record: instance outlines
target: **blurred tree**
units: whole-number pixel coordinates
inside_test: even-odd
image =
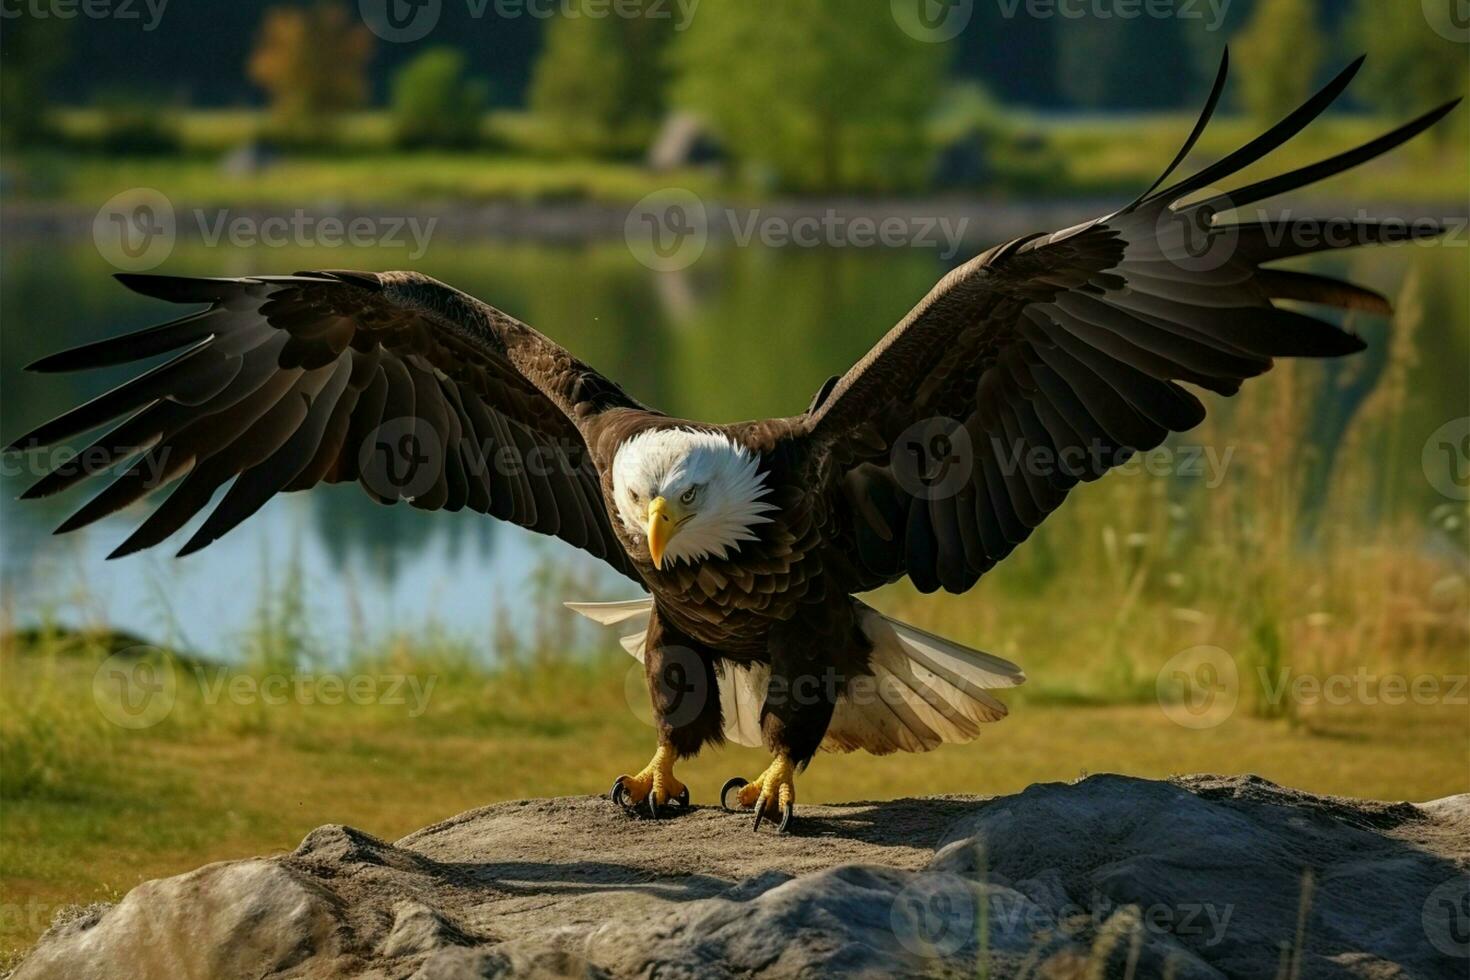
[[[632,124],[646,128],[650,134],[666,111],[669,76],[668,46],[676,35],[676,25],[670,16],[681,5],[668,3],[664,0],[633,0],[640,15],[613,18],[618,33],[620,47],[627,57],[628,86],[625,105],[625,125]],[[694,7],[687,16],[694,17]]]
[[[175,107],[170,105],[166,94],[150,90],[145,86],[116,86],[98,96],[95,101],[97,120],[95,128],[83,138],[72,135],[69,142],[86,146],[95,151],[113,155],[172,155],[180,150],[180,130]]]
[[[1180,43],[1193,64],[1192,87],[1178,91],[1182,97],[1178,105],[1191,112],[1198,110],[1212,85],[1228,42],[1239,35],[1252,12],[1251,4],[1236,2],[1222,4],[1212,10],[1205,30],[1185,28],[1181,30]],[[1233,60],[1231,79],[1232,87],[1237,83],[1240,63],[1237,52],[1231,52],[1237,55]]]
[[[1186,39],[1188,21],[1177,18],[1143,17],[1132,21],[1092,16],[1078,19],[1056,18],[1057,91],[1073,105],[1090,109],[1171,107],[1187,101],[1196,92],[1199,58]],[[1208,70],[1213,78],[1213,63]]]
[[[1006,188],[1015,194],[1045,196],[1066,185],[1069,179],[1067,153],[1051,145],[1026,116],[1009,112],[985,87],[974,81],[951,84],[942,95],[926,129],[936,152],[931,182],[938,190]]]
[[[69,22],[56,17],[38,17],[22,12],[20,16],[7,20],[0,36],[0,59],[4,62],[0,75],[0,140],[9,145],[33,143],[46,136],[48,128],[48,80],[65,59]]]
[[[561,152],[600,154],[607,151],[617,143],[618,132],[633,85],[627,52],[620,48],[616,25],[608,18],[563,15],[551,22],[547,29],[544,48],[534,67],[529,96],[529,104],[543,130],[539,141],[545,149]]]
[[[1370,105],[1392,115],[1408,117],[1465,92],[1470,85],[1470,60],[1463,44],[1446,38],[1431,29],[1422,17],[1408,15],[1381,0],[1358,0],[1345,26],[1344,34],[1352,50],[1369,53],[1363,69],[1364,80],[1356,87],[1359,97]],[[1433,128],[1433,137],[1442,143],[1465,138],[1466,113],[1463,108],[1449,120]]]
[[[1001,139],[1010,127],[1004,106],[997,100],[986,86],[974,81],[959,81],[948,86],[937,102],[931,118],[930,129],[937,143],[947,144],[971,135],[978,135],[986,139]]]
[[[533,71],[528,101],[541,126],[541,141],[547,149],[598,154],[634,152],[645,148],[664,113],[668,71],[665,53],[676,26],[670,15],[673,7],[663,0],[622,0],[620,15],[590,15],[584,3],[550,22],[546,30],[545,43]]]
[[[1238,56],[1240,89],[1246,108],[1263,122],[1274,122],[1300,104],[1308,95],[1323,56],[1322,30],[1316,19],[1315,0],[1267,0],[1257,4],[1243,31],[1236,37],[1233,46]]]
[[[269,93],[273,118],[278,136],[311,141],[319,140],[335,114],[364,104],[370,90],[365,69],[372,54],[372,37],[367,27],[352,17],[343,5],[323,0],[308,8],[278,7],[268,10],[248,66],[249,78]]]
[[[769,167],[780,184],[803,191],[886,190],[920,185],[928,173],[930,150],[923,131],[949,57],[946,46],[914,39],[896,28],[888,4],[816,0],[798,5],[774,0],[747,0],[741,3],[706,5],[673,46],[676,100],[710,121],[732,152],[746,164]]]
[[[484,80],[465,78],[466,59],[463,53],[453,48],[442,47],[426,50],[396,72],[392,80],[391,107],[398,142],[409,147],[470,147],[480,141],[483,115],[489,98],[489,85]]]

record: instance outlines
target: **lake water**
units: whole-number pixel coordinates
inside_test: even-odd
[[[279,496],[226,538],[186,560],[171,557],[190,529],[148,553],[112,563],[102,559],[144,516],[140,506],[72,535],[54,538],[48,531],[95,490],[86,489],[37,503],[13,499],[34,478],[25,460],[7,459],[0,480],[4,605],[13,623],[103,624],[224,657],[257,618],[260,597],[297,570],[319,634],[339,649],[357,639],[439,625],[461,636],[486,637],[499,627],[524,628],[533,604],[531,568],[549,568],[579,580],[580,598],[625,598],[633,588],[567,545],[473,514],[439,514],[374,504],[354,485]],[[947,270],[935,249],[745,247],[716,242],[690,269],[662,274],[643,266],[619,240],[564,245],[436,240],[413,267],[459,287],[531,323],[621,383],[636,397],[673,414],[719,421],[801,412],[825,377],[844,371]],[[175,311],[118,287],[88,237],[24,236],[6,241],[0,289],[0,398],[6,440],[122,379],[124,371],[55,376],[26,375],[20,367],[47,352],[164,320]],[[1419,360],[1412,368],[1409,430],[1425,433],[1465,411],[1467,347],[1466,249],[1412,247],[1333,259],[1327,268],[1394,295],[1411,268],[1421,275],[1426,313]],[[313,267],[379,269],[405,267],[401,249],[210,248],[182,243],[161,271],[189,275],[266,274]],[[1422,436],[1394,467],[1414,476],[1396,501],[1415,507],[1425,488],[1413,465]],[[1388,326],[1366,321],[1359,328],[1380,348]]]

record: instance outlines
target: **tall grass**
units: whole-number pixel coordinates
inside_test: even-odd
[[[254,615],[228,660],[113,631],[95,621],[78,630],[51,625],[16,630],[8,607],[0,613],[0,759],[0,800],[64,800],[114,785],[110,763],[135,733],[110,721],[102,707],[115,693],[97,679],[104,665],[120,662],[123,670],[144,659],[175,678],[170,709],[146,731],[151,739],[183,741],[205,734],[302,736],[331,727],[377,727],[402,723],[410,696],[425,691],[422,715],[412,716],[419,729],[467,734],[511,730],[553,735],[565,732],[567,715],[587,715],[590,701],[620,703],[613,652],[591,645],[589,631],[570,621],[553,596],[588,593],[551,563],[532,572],[539,609],[524,629],[501,628],[493,639],[494,657],[487,656],[484,639],[461,634],[433,621],[411,632],[391,632],[353,645],[343,657],[313,631],[311,591],[295,557],[258,585]],[[355,679],[371,680],[379,691],[394,690],[393,700],[355,699],[343,691]],[[257,695],[270,684],[280,693],[274,700]]]

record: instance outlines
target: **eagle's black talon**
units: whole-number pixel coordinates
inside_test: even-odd
[[[625,774],[617,777],[610,791],[609,796],[612,802],[626,809],[632,809],[632,805],[627,802],[627,790],[623,781],[632,778]]]
[[[778,835],[785,834],[788,830],[794,815],[794,804],[788,800],[781,806],[781,819],[775,830]],[[764,819],[768,797],[764,793],[756,803],[755,816],[752,829],[758,831]]]
[[[687,810],[690,806],[690,795],[688,787],[686,785],[677,796],[672,798],[670,802],[677,802],[681,808]]]
[[[732,806],[729,801],[729,797],[732,791],[737,791],[747,785],[748,781],[739,776],[730,778],[724,785],[721,790],[719,799],[721,808],[727,812],[733,813],[740,811],[738,805]]]
[[[768,797],[767,793],[763,790],[755,804],[755,814],[752,829],[754,831],[758,831],[763,821]]]
[[[654,820],[660,819],[659,808],[656,799],[656,793],[650,792],[646,798],[647,809],[649,817]]]

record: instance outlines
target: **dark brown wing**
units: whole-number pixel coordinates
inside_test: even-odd
[[[825,396],[808,416],[804,439],[852,517],[836,545],[856,570],[853,589],[871,588],[907,575],[921,591],[965,591],[1058,507],[1070,488],[1202,421],[1205,408],[1179,381],[1229,396],[1279,356],[1338,356],[1362,349],[1362,341],[1332,324],[1274,305],[1277,298],[1386,313],[1386,300],[1351,284],[1302,273],[1262,269],[1262,263],[1331,248],[1439,235],[1435,223],[1285,220],[1227,225],[1215,216],[1312,182],[1376,156],[1432,125],[1455,104],[1444,106],[1367,145],[1290,173],[1221,195],[1209,186],[1255,161],[1299,131],[1345,88],[1361,58],[1308,102],[1257,139],[1186,180],[1155,193],[1203,130],[1224,86],[1225,62],[1198,124],[1175,161],[1148,192],[1119,212],[1058,233],[1023,238],[992,249],[951,273]]]
[[[56,354],[30,366],[36,371],[67,371],[135,361],[168,352],[183,351],[161,365],[20,437],[8,450],[50,445],[124,419],[69,463],[39,479],[23,496],[47,496],[131,461],[122,474],[57,529],[69,532],[115,512],[168,483],[179,481],[169,496],[111,556],[116,557],[158,544],[202,510],[222,485],[234,483],[179,554],[188,554],[214,541],[260,508],[275,493],[356,480],[377,500],[431,509],[469,508],[563,539],[642,583],[614,534],[579,426],[608,408],[642,408],[616,386],[530,327],[436,280],[413,273],[310,272],[291,276],[216,280],[124,275],[119,280],[144,295],[208,308],[163,325]]]

